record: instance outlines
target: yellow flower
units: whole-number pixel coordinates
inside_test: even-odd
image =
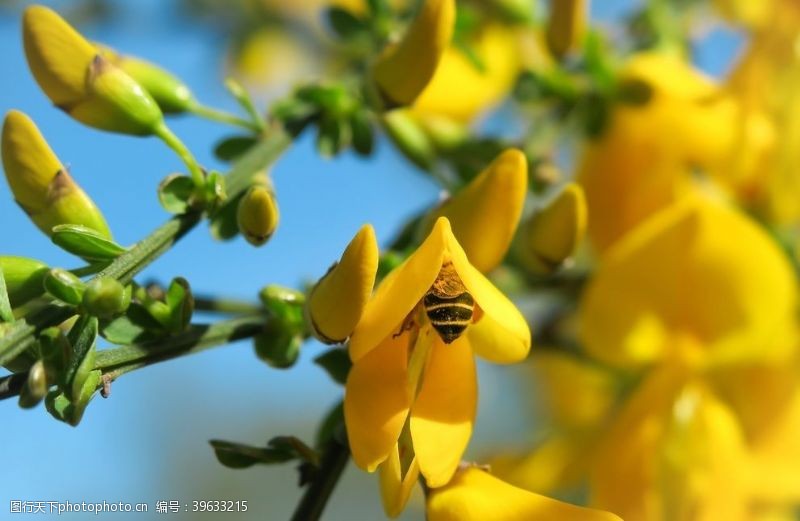
[[[787,260],[776,244],[751,220],[724,204],[699,194],[691,196],[646,221],[609,250],[583,296],[580,309],[581,333],[586,349],[598,359],[617,366],[638,368],[664,359],[680,359],[687,363],[702,365],[775,357],[785,350],[784,337],[792,331],[797,298],[794,274]]]
[[[339,262],[333,265],[325,276],[319,280],[309,295],[306,307],[306,315],[316,337],[326,343],[340,343],[345,341],[354,330],[371,295],[379,263],[379,249],[373,227],[365,224],[347,246]]]
[[[481,28],[473,37],[470,43],[474,52],[481,62],[483,70],[479,69],[458,47],[451,45],[445,50],[438,68],[430,82],[413,105],[411,112],[425,124],[435,125],[437,119],[451,120],[460,123],[467,123],[477,116],[500,103],[509,93],[512,88],[521,64],[517,38],[513,29],[496,23],[490,23]]]
[[[611,513],[574,506],[515,487],[504,482],[485,471],[474,467],[470,467],[459,471],[448,485],[439,489],[432,490],[428,498],[426,512],[428,521],[535,521],[539,520],[582,521],[620,521],[619,517]]]
[[[549,204],[534,214],[523,224],[517,246],[521,258],[528,268],[536,273],[547,274],[556,270],[575,253],[584,236],[587,224],[587,210],[583,189],[575,183],[568,183]]]
[[[477,396],[474,353],[498,363],[510,363],[524,359],[530,347],[530,331],[526,321],[514,305],[473,266],[454,237],[448,219],[440,218],[419,248],[381,282],[350,338],[349,352],[354,364],[346,384],[344,412],[353,459],[359,467],[371,472],[388,460],[385,481],[396,486],[386,488],[396,491],[417,468],[431,487],[439,487],[448,482],[455,471],[472,432]],[[388,494],[387,512],[396,511],[397,494]],[[399,465],[401,473],[391,473]],[[396,452],[399,464],[393,461]],[[452,300],[461,305],[447,304]]]
[[[428,85],[436,70],[442,55],[452,36],[455,20],[455,0],[426,0],[423,4],[401,40],[385,49],[372,66],[372,76],[379,91],[389,107],[407,105],[412,103]]]
[[[62,109],[75,119],[87,125],[104,130],[136,135],[149,135],[163,130],[163,116],[153,97],[128,75],[101,56],[98,50],[86,40],[55,12],[43,6],[34,5],[26,9],[23,18],[23,38],[26,57],[30,68],[38,84],[55,105]]]
[[[692,171],[694,167],[711,168],[729,155],[735,144],[735,124],[740,113],[737,104],[716,85],[677,57],[663,54],[647,53],[633,56],[620,73],[618,80],[623,87],[642,91],[643,100],[614,103],[605,126],[598,137],[587,142],[580,158],[577,179],[585,190],[589,213],[588,233],[594,247],[601,252],[648,216],[681,198],[692,186]]]
[[[10,111],[5,118],[2,134],[2,159],[7,180],[17,202],[29,216],[39,229],[49,236],[54,226],[61,224],[79,224],[91,228],[106,237],[110,238],[110,231],[100,211],[82,189],[77,185],[50,148],[33,121],[24,114],[17,111]]]
[[[466,253],[472,265],[485,274],[500,264],[514,236],[522,211],[527,193],[528,179],[527,161],[523,153],[516,149],[508,149],[501,154],[465,187],[445,202],[427,217],[432,222],[439,217],[446,217],[451,223],[454,235]]]

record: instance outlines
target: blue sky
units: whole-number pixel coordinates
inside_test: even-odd
[[[289,466],[234,471],[218,466],[206,442],[212,437],[259,444],[278,434],[296,434],[310,438],[315,420],[336,401],[339,391],[310,361],[320,350],[318,344],[306,345],[299,366],[288,372],[275,371],[258,362],[245,342],[128,374],[115,383],[110,399],[93,401],[78,429],[55,422],[42,408],[23,412],[12,399],[0,402],[0,445],[5,446],[0,482],[0,512],[5,512],[11,499],[90,501],[146,501],[153,509],[155,500],[249,499],[249,514],[235,514],[230,519],[286,519],[296,500],[295,473]],[[240,239],[224,244],[213,241],[204,226],[192,233],[143,274],[142,280],[152,277],[164,281],[181,274],[190,281],[195,292],[254,299],[261,285],[276,283],[293,286],[324,273],[363,223],[372,222],[382,243],[388,241],[405,218],[438,199],[438,187],[407,164],[382,140],[374,157],[365,161],[348,154],[330,161],[317,157],[309,135],[294,145],[272,170],[281,211],[281,227],[267,245],[257,250]],[[18,13],[0,15],[0,77],[0,112],[18,108],[31,116],[77,181],[99,204],[119,242],[130,245],[168,218],[155,198],[155,185],[166,175],[182,168],[175,156],[157,140],[107,134],[81,126],[51,106],[27,70],[22,50]],[[177,1],[149,0],[132,2],[116,1],[120,14],[109,23],[81,28],[90,38],[156,62],[183,78],[201,100],[213,106],[237,110],[221,85],[225,43],[207,27],[176,17]],[[519,385],[515,368],[483,369],[478,437],[525,441],[526,420],[515,414],[505,397]],[[0,219],[5,235],[0,253],[36,257],[54,266],[75,267],[75,260],[54,248],[15,205],[4,182],[0,182]],[[325,520],[380,519],[376,481],[351,466]],[[208,168],[224,168],[210,153],[214,142],[231,133],[226,127],[193,118],[175,119],[172,127]],[[738,40],[734,34],[718,31],[702,47],[698,59],[707,70],[719,73]],[[606,19],[630,10],[630,1],[604,1],[596,14]],[[191,519],[179,513],[169,519]],[[43,2],[58,7],[69,2]]]

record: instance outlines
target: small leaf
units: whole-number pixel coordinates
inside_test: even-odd
[[[53,297],[72,306],[78,306],[82,301],[85,290],[85,284],[76,276],[70,272],[59,268],[49,270],[43,281],[44,289]]]
[[[314,359],[314,363],[322,367],[335,382],[344,385],[351,367],[352,363],[345,349],[338,348],[333,348],[318,356]]]
[[[66,423],[70,423],[69,419],[71,418],[73,407],[69,399],[61,392],[55,390],[50,392],[45,399],[45,405],[48,412],[57,419]]]
[[[188,281],[181,277],[176,277],[171,283],[165,295],[165,302],[170,312],[170,321],[168,329],[173,333],[178,333],[184,331],[188,326],[191,320],[194,309],[194,299]]]
[[[350,126],[351,130],[353,147],[357,153],[363,156],[368,156],[372,153],[374,146],[374,133],[367,111],[355,111],[350,119]]]
[[[326,446],[332,437],[336,435],[338,428],[344,424],[343,402],[339,401],[326,415],[319,426],[315,438],[315,447],[320,448],[320,449]]]
[[[8,294],[4,276],[2,266],[0,266],[0,323],[9,323],[14,321],[14,318]]]
[[[165,335],[163,327],[148,311],[145,307],[137,303],[132,303],[125,314],[110,321],[102,325],[101,330],[102,336],[111,343],[119,345],[126,345],[144,342],[156,339]]]
[[[187,212],[192,206],[194,202],[195,185],[193,181],[190,177],[179,174],[173,174],[166,177],[161,183],[158,188],[158,198],[161,205],[167,212],[174,214],[182,214]]]
[[[367,24],[362,20],[349,11],[340,7],[334,6],[327,9],[327,18],[331,28],[341,39],[349,39],[365,33],[368,29]]]
[[[214,151],[215,156],[222,161],[231,162],[237,159],[252,147],[257,142],[256,138],[249,136],[232,136],[222,140],[215,146]]]
[[[310,447],[297,437],[293,436],[279,436],[271,439],[268,443],[268,448],[287,452],[295,454],[296,458],[316,466],[319,465],[319,453]]]
[[[237,212],[238,204],[245,192],[241,192],[236,198],[227,201],[214,213],[210,220],[210,231],[214,239],[224,241],[229,240],[237,236],[239,232],[237,221]]]
[[[79,397],[83,386],[90,372],[94,369],[95,347],[98,330],[98,321],[96,317],[87,315],[81,315],[68,333],[68,339],[71,346],[71,350],[64,377],[64,385],[73,401]]]
[[[337,155],[351,143],[351,129],[347,121],[336,119],[324,119],[319,122],[316,144],[318,152],[324,157],[333,157]]]
[[[230,468],[239,469],[247,468],[257,464],[274,464],[283,463],[295,459],[297,456],[290,451],[272,448],[262,448],[231,442],[220,440],[210,440],[209,442],[212,447],[219,462],[223,465]]]
[[[107,260],[113,260],[127,250],[113,241],[102,236],[96,231],[85,226],[72,224],[63,224],[53,227],[51,241],[68,252],[88,260],[102,261]]]

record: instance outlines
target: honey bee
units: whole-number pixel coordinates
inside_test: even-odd
[[[443,265],[432,286],[426,293],[423,299],[423,307],[432,325],[446,345],[458,339],[472,321],[475,308],[474,299],[458,276],[452,264],[448,262]]]

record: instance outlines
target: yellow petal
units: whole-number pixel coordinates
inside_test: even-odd
[[[433,77],[443,52],[449,43],[453,32],[455,20],[455,0],[426,0],[423,4],[403,37],[398,43],[387,48],[374,64],[372,74],[381,93],[386,99],[389,105],[408,105],[416,99]]]
[[[518,250],[524,263],[537,273],[548,274],[556,270],[570,257],[574,254],[585,233],[587,221],[587,209],[583,189],[575,183],[568,183],[558,195],[546,206],[536,213],[524,224],[519,237]]]
[[[498,363],[512,363],[524,359],[530,349],[531,335],[527,321],[514,304],[479,271],[469,263],[463,250],[459,245],[452,233],[448,233],[447,239],[449,253],[456,271],[484,314],[478,322],[467,329],[467,335],[473,340],[472,345],[476,354],[488,360]]]
[[[437,339],[432,348],[420,391],[412,408],[410,425],[413,444],[420,470],[430,487],[441,487],[449,481],[459,464],[472,432],[477,404],[477,378],[473,353],[467,339],[463,335],[447,346]],[[431,329],[425,328],[421,334],[435,334]]]
[[[776,356],[786,347],[782,337],[793,332],[792,321],[796,299],[794,276],[787,260],[776,244],[749,218],[720,202],[698,194],[653,217],[611,249],[584,294],[580,309],[581,333],[586,348],[595,356],[610,363],[624,366],[639,365],[665,357],[681,355],[679,348],[692,341],[705,353],[703,361],[709,363]]]
[[[377,271],[379,258],[379,249],[372,225],[364,225],[348,245],[341,258],[316,285],[310,294],[306,310],[316,336],[326,343],[338,343],[343,341],[352,333],[359,321],[371,295]]]
[[[472,467],[459,472],[446,487],[432,491],[427,502],[427,520],[432,521],[553,521],[621,521],[615,514],[575,506],[520,489],[506,483],[482,470]]]
[[[46,7],[34,5],[26,9],[23,16],[23,41],[29,66],[38,84],[55,105],[71,104],[85,97],[87,92],[87,74],[90,65],[98,51],[54,11]]]
[[[403,510],[417,482],[419,475],[419,466],[416,459],[413,460],[405,476],[401,479],[401,467],[397,444],[394,449],[384,463],[380,465],[379,472],[382,503],[387,516],[391,518],[397,517]]]
[[[588,15],[588,2],[584,0],[551,0],[550,5],[550,15],[547,26],[547,40],[551,53],[557,57],[561,57],[582,44],[582,39]]]
[[[449,223],[444,219],[437,222],[432,231],[418,249],[409,256],[404,262],[380,282],[374,295],[365,308],[362,316],[351,336],[349,347],[351,359],[356,362],[387,337],[390,333],[395,332],[400,328],[406,316],[412,311],[432,285],[442,266],[447,240],[446,234],[451,234]]]
[[[507,26],[499,23],[488,23],[474,34],[468,36],[468,44],[484,65],[484,70],[479,70],[460,48],[452,45],[446,49],[431,81],[415,102],[412,108],[413,114],[423,120],[435,117],[443,118],[460,123],[466,123],[500,103],[508,94],[512,88],[520,68],[522,58],[516,33]]]
[[[384,342],[354,364],[350,372],[346,383],[344,403],[344,413],[349,442],[354,462],[362,469],[372,472],[389,456],[392,449],[396,444],[411,405],[411,396],[407,387],[407,373],[408,339],[406,334],[395,338],[389,337]]]
[[[451,224],[454,235],[466,253],[471,264],[483,273],[489,272],[501,262],[507,251],[518,225],[527,192],[528,175],[526,158],[522,152],[516,149],[508,149],[501,154],[464,188],[433,212],[430,218],[447,217]]]

